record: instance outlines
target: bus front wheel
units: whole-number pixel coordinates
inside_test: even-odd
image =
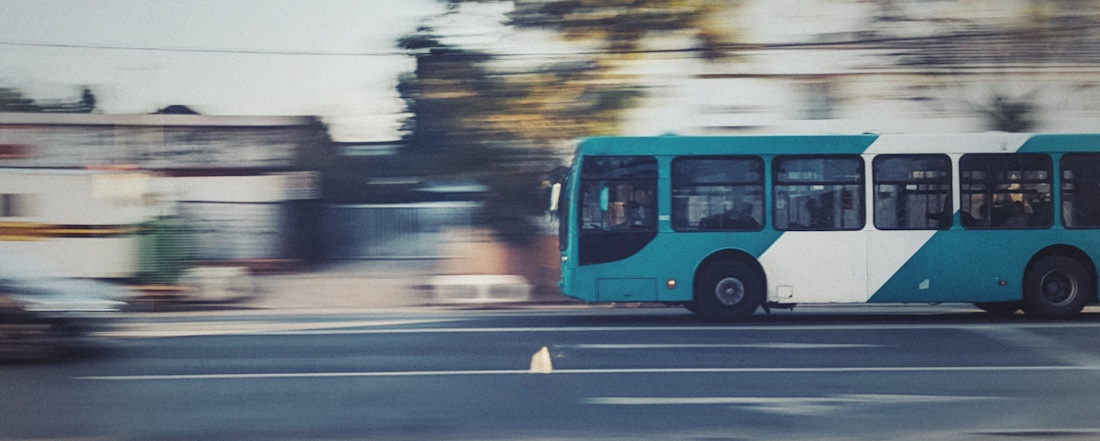
[[[753,266],[737,260],[722,260],[710,264],[701,271],[695,283],[694,302],[699,314],[708,320],[723,321],[735,321],[744,320],[752,316],[765,299],[765,289],[763,277]]]
[[[1023,307],[1027,313],[1046,319],[1062,319],[1076,317],[1086,304],[1095,299],[1093,283],[1088,272],[1082,264],[1076,260],[1068,257],[1055,255],[1042,258],[1030,265],[1026,272],[1024,282],[1024,302]]]

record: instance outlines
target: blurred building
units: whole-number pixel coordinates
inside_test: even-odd
[[[373,142],[334,142],[333,145],[340,154],[350,157],[363,157],[390,156],[396,154],[401,148],[403,144],[398,140],[393,141]]]
[[[628,69],[650,90],[645,108],[634,113],[624,131],[630,134],[849,133],[980,132],[990,130],[1061,132],[1095,131],[1100,93],[1100,4],[1094,1],[981,0],[964,2],[793,0],[754,0],[737,10],[730,26],[747,45],[735,49],[736,59],[714,63],[680,53],[656,54]],[[652,40],[652,49],[686,46],[675,35]]]
[[[39,228],[43,225],[62,226],[69,239],[124,238],[138,234],[132,226],[166,216],[178,216],[192,233],[194,258],[210,261],[248,261],[307,258],[318,253],[317,174],[296,169],[295,158],[315,140],[317,128],[314,119],[301,117],[248,117],[175,114],[135,115],[0,113],[0,201],[17,201],[0,212],[0,224],[13,228]],[[0,250],[7,243],[33,240],[47,255],[66,252],[47,245],[59,241],[59,236],[10,234],[0,237]],[[99,274],[86,263],[80,277],[124,277],[117,269]],[[91,242],[70,240],[70,249],[84,249]],[[125,201],[126,219],[110,214],[121,209]],[[113,176],[112,186],[103,185]],[[94,246],[86,254],[94,254]]]
[[[155,217],[156,209],[143,202],[151,178],[146,173],[120,170],[42,169],[0,168],[0,253],[12,260],[27,257],[52,263],[56,270],[67,276],[90,278],[131,278],[139,266],[138,246],[140,225]]]
[[[481,204],[468,201],[440,201],[393,204],[329,204],[324,207],[324,257],[331,260],[402,259],[446,259],[460,257],[455,255],[452,243],[465,243],[472,240],[470,230]]]

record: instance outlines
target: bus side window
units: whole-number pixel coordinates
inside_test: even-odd
[[[672,208],[671,219],[672,227],[678,231],[756,231],[762,229],[764,216],[763,199],[764,188],[763,173],[763,161],[757,156],[730,156],[726,157],[683,157],[674,159],[672,163]]]
[[[972,211],[960,210],[960,218],[964,227],[971,228],[989,228],[988,213],[983,214],[984,208],[984,203]]]
[[[865,223],[863,204],[863,159],[855,155],[826,155],[822,156],[779,156],[773,163],[774,225],[777,230],[861,230]]]
[[[1061,157],[1060,164],[1062,180],[1061,189],[1062,221],[1065,226],[1071,228],[1100,228],[1100,154],[1068,154]]]
[[[974,223],[964,217],[963,227],[977,229],[1010,229],[1049,228],[1053,221],[1052,202],[1052,160],[1047,154],[1004,153],[1000,154],[966,154],[960,160],[961,210],[973,217]]]
[[[952,225],[953,211],[951,195],[952,182],[950,158],[945,155],[884,155],[877,155],[872,162],[874,186],[874,226],[881,230],[908,230],[947,229]],[[963,216],[963,224],[976,220],[968,214]]]

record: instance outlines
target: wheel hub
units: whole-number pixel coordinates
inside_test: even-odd
[[[738,279],[732,277],[728,277],[719,281],[715,288],[715,294],[718,301],[722,304],[728,306],[733,306],[738,304],[745,298],[745,288],[743,283]]]
[[[1064,305],[1073,301],[1077,294],[1078,288],[1076,280],[1066,272],[1059,270],[1055,270],[1049,272],[1043,276],[1040,283],[1041,293],[1044,298],[1054,305]]]

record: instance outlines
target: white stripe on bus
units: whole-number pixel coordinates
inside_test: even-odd
[[[878,136],[862,154],[881,154],[954,153],[964,151],[968,153],[1015,153],[1034,135],[1027,133],[980,133],[978,134],[887,134]]]

